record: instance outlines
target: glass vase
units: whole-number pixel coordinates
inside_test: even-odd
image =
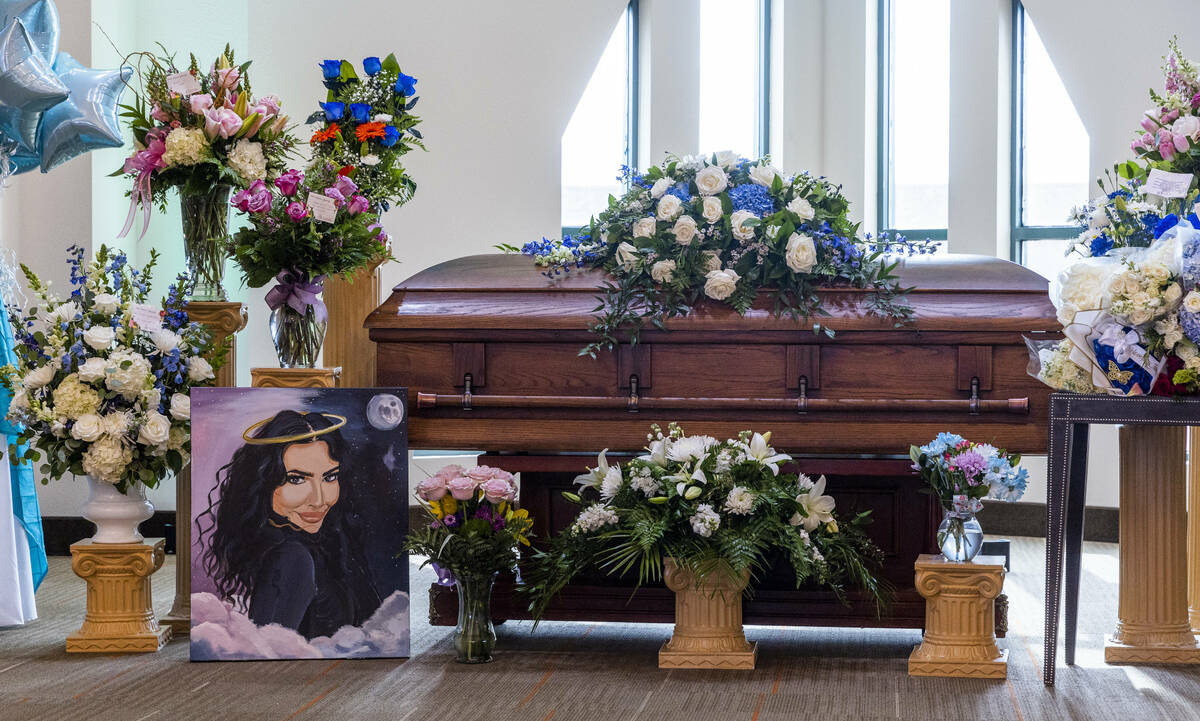
[[[491,662],[496,636],[490,613],[490,603],[494,583],[497,573],[489,574],[456,574],[455,584],[458,596],[458,621],[455,631],[454,642],[457,662],[471,664]]]
[[[269,324],[270,330],[281,368],[314,368],[319,356],[327,328],[327,321],[317,319],[314,306],[308,306],[304,313],[300,313],[285,303],[271,313]]]
[[[954,562],[964,562],[972,560],[982,549],[983,533],[980,524],[973,513],[960,513],[947,511],[937,531],[937,540],[943,555],[948,560]]]
[[[195,193],[180,191],[181,216],[186,259],[189,273],[196,283],[190,300],[201,301],[226,301],[226,295],[222,283],[227,255],[230,206],[229,201],[231,185],[214,185],[205,192]]]

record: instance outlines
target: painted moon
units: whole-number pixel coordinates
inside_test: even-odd
[[[381,430],[391,430],[397,427],[404,419],[404,407],[400,398],[392,394],[377,394],[369,401],[366,411],[367,419],[374,428]]]

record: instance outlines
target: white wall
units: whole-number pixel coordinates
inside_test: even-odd
[[[322,94],[317,67],[322,58],[396,54],[407,72],[419,77],[420,111],[430,151],[407,156],[420,190],[413,201],[384,219],[400,262],[384,268],[385,288],[436,262],[555,233],[559,224],[560,137],[626,0],[401,2],[357,0],[334,11],[318,0],[57,0],[63,28],[62,47],[90,66],[115,67],[122,54],[163,42],[171,49],[211,59],[228,41],[251,66],[255,91],[277,93],[294,120],[305,118]],[[772,147],[776,160],[790,170],[808,169],[838,180],[867,228],[875,226],[876,0],[775,0],[773,6]],[[1008,232],[1008,0],[953,0],[950,232],[952,251],[1006,253]],[[1093,174],[1126,156],[1130,130],[1146,104],[1146,88],[1158,83],[1158,66],[1168,36],[1160,24],[1130,22],[1128,7],[1113,0],[1027,0],[1026,5],[1091,137]],[[106,178],[128,151],[114,148],[76,159],[45,176],[29,172],[10,181],[0,198],[0,247],[14,248],[20,258],[63,285],[62,251],[71,243],[112,244],[128,210],[125,180]],[[663,152],[710,151],[697,147],[696,94],[701,91],[694,54],[699,30],[695,0],[642,0],[641,164],[657,161]],[[250,327],[238,337],[239,381],[247,383],[249,366],[274,364],[261,290],[242,289],[232,269],[226,287],[250,308]],[[148,236],[117,243],[143,261],[152,246],[163,252],[162,282],[183,267],[177,209],[155,215]],[[1096,429],[1088,504],[1116,506],[1115,435]],[[1147,0],[1139,5],[1139,17],[1193,18],[1172,28],[1200,25],[1200,4],[1190,0]],[[75,514],[84,486],[67,482],[41,489],[46,515]],[[1044,460],[1029,458],[1035,480],[1026,500],[1044,499]],[[153,498],[159,508],[174,508],[170,482]],[[1096,46],[1122,49],[1099,57]]]

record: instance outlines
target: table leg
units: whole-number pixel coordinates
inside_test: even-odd
[[[1119,428],[1120,466],[1120,578],[1118,620],[1116,630],[1105,646],[1105,660],[1110,663],[1200,663],[1200,642],[1192,635],[1188,619],[1186,578],[1185,431],[1183,427],[1157,427],[1145,425],[1126,425]]]
[[[1082,548],[1086,494],[1087,464],[1089,429],[1088,424],[1073,424],[1069,461],[1069,486],[1066,498],[1065,559],[1065,598],[1064,603],[1065,621],[1064,636],[1066,665],[1073,665],[1075,660]]]
[[[175,539],[176,549],[176,593],[171,609],[162,619],[162,623],[172,629],[174,637],[188,636],[190,632],[191,563],[191,467],[189,463],[177,476]]]
[[[1070,455],[1073,424],[1052,419],[1049,428],[1048,482],[1047,501],[1044,663],[1043,680],[1046,685],[1054,685],[1056,659],[1060,593],[1062,577],[1063,543],[1067,481],[1071,460]]]

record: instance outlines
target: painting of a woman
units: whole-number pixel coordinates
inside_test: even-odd
[[[244,443],[217,472],[217,485],[203,514],[212,526],[197,521],[197,529],[206,539],[202,565],[221,596],[260,627],[275,624],[294,630],[307,639],[332,635],[344,626],[360,626],[380,607],[381,599],[371,580],[364,551],[359,504],[363,496],[357,487],[365,480],[350,476],[349,447],[341,431],[347,418],[330,413],[283,410],[248,427],[242,435]]]

